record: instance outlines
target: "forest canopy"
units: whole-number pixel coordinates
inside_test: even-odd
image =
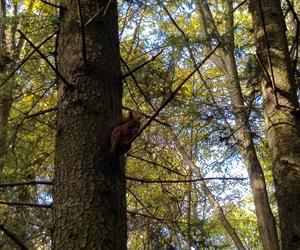
[[[300,116],[299,97],[300,75],[300,2],[289,0],[149,0],[0,0],[0,249],[189,249],[237,249],[292,250],[300,249]]]

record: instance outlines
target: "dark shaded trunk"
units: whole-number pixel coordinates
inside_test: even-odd
[[[122,94],[118,33],[117,1],[99,1],[93,0],[79,1],[68,1],[61,18],[58,49],[58,62],[59,70],[68,83],[59,78],[59,101],[58,106],[56,156],[54,196],[54,220],[53,249],[126,249],[126,214],[124,165],[120,159],[107,155],[109,148],[107,131],[112,121],[121,117],[121,98]]]
[[[268,126],[268,135],[269,145],[272,157],[272,168],[276,191],[275,192],[278,204],[282,245],[282,250],[291,250],[300,249],[300,146],[300,119],[299,106],[296,92],[295,83],[288,51],[285,23],[279,0],[261,0],[259,1],[251,1],[250,10],[253,16],[254,25],[254,29],[257,41],[257,53],[263,68],[264,76],[266,80],[262,81],[262,92],[264,103],[265,118]]]

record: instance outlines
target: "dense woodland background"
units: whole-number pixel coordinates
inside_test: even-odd
[[[291,0],[263,0],[251,1],[233,0],[153,0],[149,1],[131,0],[118,1],[118,18],[116,14],[116,1],[68,0],[1,0],[0,15],[0,249],[51,249],[87,249],[125,249],[127,229],[127,249],[278,249],[291,250],[300,248],[300,119],[298,102],[300,82],[299,46],[300,22],[300,2]],[[103,150],[107,129],[120,116],[121,108],[125,117],[131,109],[142,113],[143,132],[134,140],[131,150],[121,157],[106,156]],[[126,190],[123,179],[124,167],[126,172]],[[127,208],[124,202],[126,192]]]

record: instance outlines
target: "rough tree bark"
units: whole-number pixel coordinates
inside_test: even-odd
[[[263,68],[264,76],[265,80],[262,81],[262,93],[264,101],[265,120],[268,127],[268,135],[269,145],[272,157],[272,168],[276,191],[275,193],[278,203],[282,250],[300,249],[300,143],[300,119],[299,106],[295,84],[295,80],[292,71],[287,42],[285,22],[279,0],[258,0],[250,2],[250,11],[253,17],[255,35],[257,40],[257,54]]]
[[[257,219],[259,233],[264,250],[274,250],[279,249],[278,243],[278,239],[275,220],[269,204],[264,175],[263,171],[257,156],[255,146],[252,138],[250,125],[248,121],[249,117],[248,111],[245,105],[243,94],[242,92],[234,54],[235,43],[234,42],[234,29],[233,8],[231,0],[226,0],[226,5],[227,17],[225,21],[226,23],[227,31],[222,37],[219,33],[214,23],[214,20],[206,0],[197,0],[200,17],[201,26],[205,35],[208,36],[208,28],[210,28],[222,43],[220,57],[214,55],[210,58],[215,65],[224,73],[227,81],[227,86],[234,112],[237,132],[236,139],[245,165],[247,170],[250,182]]]
[[[107,131],[111,121],[121,116],[121,100],[122,92],[118,32],[117,0],[106,0],[100,1],[94,0],[76,1],[66,1],[61,17],[58,45],[58,69],[63,78],[59,76],[59,97],[57,123],[56,159],[55,174],[54,199],[54,218],[53,249],[126,249],[126,214],[124,165],[120,159],[108,155]]]

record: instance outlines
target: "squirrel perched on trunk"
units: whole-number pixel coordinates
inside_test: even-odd
[[[131,144],[132,144],[131,140],[138,132],[140,128],[141,124],[141,116],[138,112],[132,111],[131,112],[130,110],[128,118],[124,118],[113,127],[110,137],[110,147],[109,152],[110,154],[120,156],[126,153],[131,148]]]

